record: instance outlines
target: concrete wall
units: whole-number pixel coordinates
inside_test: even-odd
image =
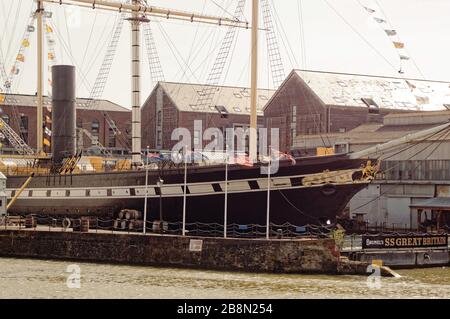
[[[203,242],[201,251],[190,251],[191,238],[170,236],[152,236],[59,232],[0,230],[0,256],[7,257],[18,257],[52,259],[62,259],[101,262],[135,264],[158,266],[183,267],[224,270],[235,270],[253,272],[315,273],[336,273],[338,265],[338,259],[334,251],[334,240],[257,240],[235,239],[200,238]]]

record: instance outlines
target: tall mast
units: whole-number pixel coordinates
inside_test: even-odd
[[[137,166],[141,164],[141,134],[140,91],[140,18],[137,10],[132,10],[131,20],[130,18],[131,26],[131,49],[132,53],[131,67],[132,93],[131,95],[132,99],[131,103],[132,111],[132,165]],[[132,0],[132,4],[135,6],[139,4],[139,0]]]
[[[251,90],[250,94],[251,98],[251,103],[250,128],[249,151],[249,157],[251,161],[256,161],[257,157],[257,96],[258,74],[258,35],[259,13],[259,0],[252,0],[252,24],[251,47]]]
[[[37,24],[37,142],[36,147],[37,155],[41,155],[43,151],[43,17],[44,9],[42,1],[37,0],[37,8],[36,12]]]

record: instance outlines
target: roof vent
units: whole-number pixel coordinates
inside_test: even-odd
[[[362,101],[368,108],[369,113],[375,114],[379,114],[379,107],[377,103],[371,98],[361,98]]]
[[[221,116],[221,118],[228,118],[228,112],[226,108],[224,106],[220,105],[216,105],[215,107],[217,111],[218,111]]]

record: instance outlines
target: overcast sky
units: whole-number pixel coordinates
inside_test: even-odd
[[[273,10],[275,29],[287,75],[293,68],[367,74],[396,76],[400,65],[398,55],[389,38],[376,24],[359,3],[370,4],[372,0],[270,0]],[[450,64],[448,60],[450,49],[450,0],[377,0],[388,21],[397,31],[400,38],[405,44],[412,59],[404,64],[405,77],[450,81]],[[87,9],[75,10],[71,7],[63,7],[48,4],[47,9],[53,12],[52,22],[55,27],[56,57],[60,63],[77,65],[78,75],[78,96],[87,96],[98,72],[112,28],[116,13]],[[176,21],[154,19],[151,24],[166,80],[177,82],[205,82],[226,29],[221,27]],[[11,67],[21,42],[32,4],[32,0],[0,0],[0,33],[1,47],[8,71]],[[118,103],[126,107],[130,107],[130,70],[129,25],[125,22],[111,74],[102,97]],[[227,65],[220,83],[228,85],[249,86],[249,30],[239,30],[231,61]],[[148,2],[152,5],[217,15],[228,16],[234,9],[238,0],[157,0]],[[35,34],[31,35],[29,48],[19,74],[14,81],[14,91],[34,94],[36,83]],[[264,31],[260,36],[260,75],[259,86],[263,88],[273,87],[268,65]],[[150,79],[146,53],[143,49],[142,56],[142,101],[147,97],[154,85]],[[251,0],[247,0],[245,19],[251,20],[250,4]],[[300,31],[303,26],[304,38]]]

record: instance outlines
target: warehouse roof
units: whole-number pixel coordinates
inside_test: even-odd
[[[298,75],[314,92],[326,105],[358,106],[367,107],[361,99],[372,99],[381,108],[408,110],[443,110],[447,109],[446,104],[450,107],[450,82],[434,81],[376,76],[350,74],[303,70],[294,70],[292,74]]]
[[[212,86],[196,84],[165,82],[160,82],[159,84],[174,104],[180,111],[189,112],[217,113],[221,107],[225,108],[227,113],[231,114],[250,115],[250,92],[249,88],[225,86]],[[258,115],[263,115],[263,109],[267,102],[271,98],[275,91],[266,89],[259,89],[258,94],[257,105]],[[201,107],[201,99],[209,89],[214,89],[214,93],[211,105],[206,107]]]
[[[94,104],[92,99],[84,98],[77,98],[77,109],[93,109],[101,111],[129,112],[130,110],[117,104],[107,100],[95,100]],[[3,105],[30,106],[33,107],[37,107],[37,96],[33,95],[15,94],[6,94],[4,103],[0,103],[0,107]],[[44,107],[51,106],[51,97],[44,96]]]

